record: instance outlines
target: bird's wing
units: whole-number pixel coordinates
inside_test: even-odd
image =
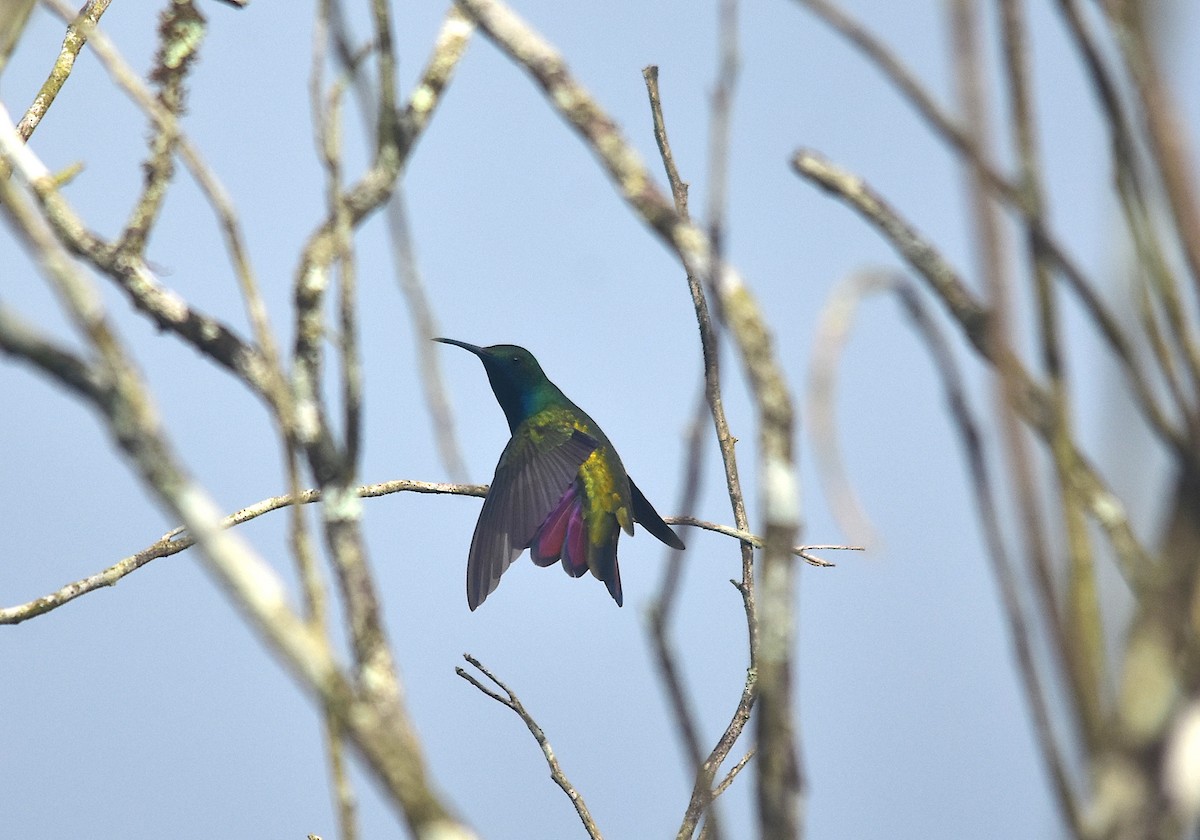
[[[598,445],[595,439],[564,422],[553,421],[541,424],[531,421],[530,426],[518,428],[501,456],[489,491],[482,508],[472,541],[467,568],[467,592],[470,609],[475,610],[497,586],[501,576],[528,545],[541,525],[577,475],[580,467]]]
[[[682,550],[686,547],[683,542],[665,522],[638,488],[631,478],[630,483],[632,502],[632,509],[635,521],[642,525],[648,532],[662,542],[677,550]]]

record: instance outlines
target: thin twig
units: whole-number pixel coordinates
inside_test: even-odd
[[[711,113],[709,123],[708,197],[707,212],[708,231],[714,254],[714,264],[723,263],[725,219],[728,202],[729,155],[733,100],[740,64],[738,45],[738,0],[720,0],[718,7],[718,68],[711,96]]]
[[[335,715],[327,711],[324,722],[324,730],[326,746],[329,758],[331,791],[338,814],[339,840],[356,840],[359,834],[357,816],[358,808],[357,799],[351,780],[345,755],[344,728]]]
[[[358,181],[346,190],[342,202],[352,228],[356,226],[389,199],[400,173],[421,134],[463,54],[473,28],[457,10],[448,13],[435,42],[434,53],[402,113],[395,112],[394,58],[380,54],[377,148],[374,163]],[[294,281],[296,312],[293,354],[298,415],[318,421],[300,426],[310,458],[317,462],[314,472],[320,482],[338,471],[331,440],[321,435],[324,428],[317,385],[320,381],[320,344],[323,334],[320,304],[329,281],[328,271],[336,252],[336,226],[339,221],[329,214],[310,236],[302,252]],[[379,50],[390,49],[391,35],[382,25],[390,20],[385,0],[372,0]]]
[[[246,301],[247,313],[260,349],[280,382],[283,376],[278,370],[278,356],[266,316],[266,309],[251,267],[244,234],[228,192],[180,126],[174,114],[155,97],[132,69],[102,30],[95,26],[89,36],[93,51],[114,81],[152,121],[156,130],[174,135],[177,152],[216,215],[232,265]],[[45,0],[58,15],[69,16],[72,10],[61,0]],[[136,275],[125,292],[136,297],[145,278]],[[186,28],[175,37],[194,37],[196,33]],[[134,274],[149,275],[148,270]]]
[[[679,654],[670,635],[670,624],[678,598],[685,559],[682,552],[668,551],[659,592],[649,610],[649,627],[658,666],[677,728],[685,746],[694,783],[692,797],[697,817],[707,809],[711,800],[712,773],[705,771],[703,749],[700,742],[699,725],[684,681]],[[676,211],[683,218],[688,218],[687,186],[680,178],[674,163],[662,109],[657,67],[651,66],[643,69],[651,110],[654,133],[672,191]],[[700,491],[703,415],[712,413],[711,401],[700,401],[687,436],[688,443],[680,510],[690,513],[694,508]],[[687,280],[699,324],[705,367],[704,375],[707,386],[715,383],[719,401],[719,374],[714,333],[702,285],[694,276],[688,276]],[[677,837],[690,838],[696,819],[689,824],[686,817]]]
[[[361,503],[352,485],[357,469],[361,389],[354,307],[353,232],[363,216],[356,218],[350,200],[359,187],[344,192],[341,181],[339,85],[335,87],[328,106],[314,114],[319,151],[327,173],[327,218],[318,237],[310,239],[294,284],[295,336],[292,357],[292,380],[298,416],[305,419],[293,429],[324,496],[322,512],[326,543],[349,627],[354,661],[354,681],[368,704],[383,711],[414,750],[417,746],[416,732],[403,710],[399,673],[383,621],[382,610],[362,532]],[[376,159],[363,181],[375,180],[373,202],[384,201],[399,171],[395,105],[394,60],[389,9],[385,0],[374,0],[372,7],[376,35],[380,101]],[[323,303],[331,274],[340,267],[339,324],[341,335],[338,343],[345,428],[343,441],[335,440],[321,387],[325,333]],[[403,811],[411,831],[420,835],[420,818],[407,807]]]
[[[672,638],[670,627],[675,607],[679,600],[685,559],[683,551],[669,550],[658,593],[648,612],[649,628],[659,672],[664,685],[675,724],[684,746],[693,784],[692,798],[697,800],[697,814],[708,811],[716,838],[721,837],[716,811],[710,811],[711,800],[712,774],[706,770],[699,723],[690,692],[686,686],[681,655]],[[680,507],[684,511],[693,511],[699,497],[704,436],[703,427],[708,408],[705,400],[699,399],[687,436],[687,447]],[[682,827],[677,838],[691,837]]]
[[[676,210],[681,216],[687,216],[689,184],[683,180],[677,169],[667,135],[661,102],[661,95],[658,81],[659,69],[656,65],[647,65],[642,71],[647,90],[651,111],[653,132],[667,176]]]
[[[462,51],[457,39],[439,37],[434,60],[404,113],[397,112],[395,70],[390,6],[387,0],[372,0],[378,101],[375,158],[364,176],[343,191],[338,178],[333,179],[327,215],[305,245],[294,280],[295,326],[292,381],[297,416],[304,420],[295,426],[296,439],[305,452],[311,472],[326,495],[322,509],[326,540],[348,621],[355,663],[354,676],[366,702],[382,710],[419,761],[417,735],[403,708],[398,671],[383,622],[379,596],[367,558],[361,525],[361,504],[352,485],[356,466],[356,432],[351,430],[340,447],[331,432],[322,389],[324,326],[323,303],[334,265],[348,266],[353,230],[390,196],[409,154]],[[349,419],[356,420],[355,349],[342,342]],[[418,813],[407,804],[403,812],[411,830],[420,835],[423,820],[441,815]],[[350,309],[343,294],[343,313]],[[451,16],[443,30],[454,27]]]
[[[1105,60],[1096,36],[1088,24],[1079,0],[1058,0],[1058,4],[1067,24],[1067,29],[1081,55],[1105,116],[1105,126],[1109,133],[1115,178],[1118,184],[1125,184],[1140,205],[1146,204],[1146,191],[1138,164],[1138,158],[1131,121],[1119,93],[1121,85]]]
[[[464,659],[502,691],[503,695],[487,687],[476,677],[460,666],[455,668],[456,674],[474,686],[485,695],[515,712],[526,725],[543,753],[551,772],[551,778],[563,791],[571,801],[585,829],[592,840],[601,840],[602,836],[581,795],[565,774],[544,732],[511,689],[470,654],[464,654]]]
[[[719,524],[689,516],[666,516],[663,520],[669,524],[691,526],[738,539],[749,547],[762,549],[764,545],[763,538],[752,533],[728,526]],[[793,554],[804,559],[811,565],[823,568],[833,567],[835,564],[813,556],[811,552],[834,550],[865,551],[866,547],[861,545],[819,544],[817,545],[797,545],[790,550]]]
[[[712,794],[715,799],[727,790],[738,775],[748,764],[754,756],[756,752],[756,748],[752,748],[732,766],[725,776],[716,786],[713,790]]]
[[[454,481],[463,481],[468,474],[455,428],[455,420],[445,388],[441,367],[440,356],[432,339],[441,334],[420,272],[408,217],[404,191],[402,184],[394,193],[385,209],[399,282],[413,326],[413,336],[422,386],[439,454],[447,475]]]
[[[157,89],[157,102],[171,118],[155,125],[150,138],[148,156],[141,166],[145,174],[140,195],[136,201],[123,230],[113,246],[116,251],[132,256],[144,257],[149,236],[159,217],[175,172],[176,129],[185,109],[187,77],[197,61],[205,27],[204,19],[192,3],[176,2],[167,7],[161,15],[159,29],[159,46],[155,56],[155,65],[150,77]]]
[[[16,128],[24,141],[28,141],[71,74],[75,61],[95,26],[110,4],[112,0],[89,0],[68,26],[60,53],[51,72]]]
[[[1156,220],[1160,214],[1152,206],[1133,125],[1120,93],[1126,84],[1108,64],[1077,0],[1058,0],[1068,30],[1081,54],[1102,109],[1110,139],[1113,176],[1126,226],[1136,254],[1139,301],[1145,329],[1162,376],[1179,414],[1186,421],[1191,441],[1200,440],[1200,414],[1195,410],[1191,393],[1186,394],[1180,381],[1173,352],[1169,351],[1157,321],[1157,308],[1149,300],[1147,283],[1158,298],[1172,327],[1172,337],[1181,354],[1189,357],[1194,355],[1172,266],[1167,258]],[[1157,430],[1169,423],[1158,419],[1163,413],[1148,382],[1131,378],[1138,403]],[[1175,445],[1176,454],[1193,459],[1197,448]]]
[[[677,838],[692,837],[708,802],[712,801],[711,785],[716,772],[742,734],[756,696],[758,643],[758,624],[754,585],[752,545],[761,548],[761,544],[743,543],[741,551],[742,574],[738,587],[746,617],[749,658],[743,689],[729,723],[716,744],[701,764]],[[687,281],[698,323],[704,367],[705,395],[722,459],[727,491],[735,522],[742,531],[748,530],[748,519],[739,475],[734,438],[727,422],[721,391],[720,346],[717,337],[717,326],[711,318],[704,288],[695,275],[688,272]],[[644,70],[655,136],[673,197],[676,211],[684,221],[688,219],[687,195],[689,186],[681,179],[673,158],[662,111],[657,68],[652,66]],[[671,555],[664,577],[663,592],[668,592],[672,574],[676,576],[683,557]],[[813,555],[802,555],[811,562]]]

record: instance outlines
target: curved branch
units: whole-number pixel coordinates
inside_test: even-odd
[[[544,732],[511,689],[470,654],[464,654],[464,659],[501,690],[503,695],[487,687],[477,678],[460,666],[455,669],[456,674],[474,686],[485,695],[515,712],[526,725],[541,749],[550,768],[552,780],[559,786],[572,802],[591,840],[601,840],[602,836],[591,815],[582,796],[565,775]]]

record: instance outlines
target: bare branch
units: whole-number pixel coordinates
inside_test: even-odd
[[[136,202],[124,229],[114,246],[115,250],[140,257],[144,256],[149,235],[161,212],[174,172],[174,155],[177,139],[176,128],[185,111],[186,78],[198,58],[205,21],[193,4],[173,3],[162,13],[159,29],[160,41],[151,78],[158,89],[157,102],[171,118],[156,125],[150,140],[150,153],[142,167],[145,175],[141,194]]]
[[[1022,527],[1019,537],[1027,564],[1033,569],[1044,616],[1055,639],[1061,639],[1062,625],[1052,571],[1041,486],[1036,480],[1029,433],[1021,424],[1008,395],[1007,384],[1001,376],[991,377],[991,398],[1004,446],[1003,452],[1014,484],[1013,496]],[[989,304],[994,314],[992,328],[995,340],[1011,346],[1014,334],[1012,249],[1000,211],[978,171],[969,168],[965,173],[974,237],[976,271],[984,282]],[[991,153],[992,128],[988,78],[983,57],[981,7],[967,0],[957,0],[948,7],[958,100],[973,140],[986,155]],[[1056,643],[1055,649],[1062,652],[1065,646]]]
[[[361,531],[361,506],[353,486],[357,448],[357,364],[352,332],[353,306],[351,262],[354,229],[390,196],[410,152],[460,56],[470,30],[453,11],[446,20],[426,75],[403,114],[396,111],[395,69],[389,4],[384,0],[373,0],[371,6],[379,74],[375,158],[367,172],[348,190],[341,187],[336,108],[330,110],[327,121],[319,119],[322,152],[330,178],[328,215],[305,245],[294,280],[295,340],[292,355],[297,424],[291,431],[305,451],[310,469],[324,493],[323,516],[327,541],[351,631],[356,683],[368,704],[383,711],[418,770],[421,766],[417,735],[403,707],[398,674],[382,619],[382,614]],[[342,346],[344,399],[349,429],[341,447],[333,440],[322,395],[323,300],[334,264],[342,266],[341,326],[344,333]],[[414,786],[402,809],[411,829],[419,835],[431,819],[442,823],[446,813],[427,810],[428,806],[441,807],[419,776],[409,780]]]
[[[159,327],[170,330],[189,342],[200,352],[235,373],[257,393],[270,399],[276,390],[270,366],[258,348],[249,345],[224,324],[190,307],[178,295],[162,286],[140,258],[119,253],[89,231],[59,192],[57,183],[43,164],[22,145],[8,143],[4,125],[0,123],[0,142],[3,154],[34,190],[47,220],[53,225],[56,234],[72,252],[84,258],[115,280],[137,308],[150,316]],[[121,61],[99,30],[91,33],[91,42],[96,53],[118,80],[133,86],[125,88],[145,95],[138,102],[163,125],[174,119],[142,89],[134,74]],[[178,138],[181,149],[186,147],[186,140],[181,133]]]
[[[663,114],[658,80],[659,68],[655,65],[647,65],[642,71],[648,94],[651,111],[653,131],[666,172],[676,211],[682,216],[687,217],[689,183],[682,180],[676,166],[667,135]]]
[[[487,696],[515,712],[525,724],[541,749],[551,772],[551,778],[563,791],[571,801],[585,829],[592,840],[601,840],[602,836],[591,815],[582,796],[565,775],[544,732],[511,689],[470,654],[464,654],[464,659],[501,690],[503,695],[485,685],[476,677],[460,666],[455,669],[456,674],[474,686]]]
[[[338,816],[340,840],[356,840],[359,834],[357,821],[358,803],[350,777],[349,770],[345,755],[345,731],[337,717],[327,711],[325,716],[324,727],[326,747],[329,759],[332,793]]]
[[[710,240],[713,244],[714,264],[723,263],[725,218],[728,201],[729,152],[733,101],[740,64],[738,45],[738,0],[720,0],[718,7],[718,70],[711,96],[711,114],[709,124],[708,196],[707,219]]]
[[[360,428],[361,388],[356,325],[348,322],[355,304],[354,257],[352,235],[342,195],[341,136],[341,98],[344,85],[340,78],[326,96],[323,70],[325,65],[331,7],[329,0],[321,0],[317,6],[313,36],[310,81],[310,108],[318,154],[326,173],[326,195],[330,213],[334,220],[335,260],[342,268],[341,296],[339,302],[341,329],[340,338],[345,462],[342,475],[353,474],[357,465]],[[324,725],[332,798],[337,811],[341,837],[353,840],[358,834],[357,801],[344,757],[344,727],[326,707]],[[327,633],[324,585],[308,537],[304,517],[298,502],[293,506],[292,527],[294,552],[305,593],[311,621]],[[299,497],[299,447],[288,445],[288,456],[290,488],[293,496]],[[345,556],[333,556],[345,594]],[[340,523],[332,527],[326,518],[326,533],[332,548],[334,530],[354,526]],[[298,441],[301,436],[289,426],[284,436],[287,441]],[[381,682],[395,684],[394,670],[390,675],[384,665]],[[330,486],[331,494],[338,495],[339,488]],[[356,71],[356,65],[347,69],[348,74]],[[355,616],[350,616],[353,628]]]
[[[71,74],[75,61],[95,26],[110,4],[112,0],[89,0],[68,27],[60,53],[49,76],[18,125],[18,131],[24,141],[28,141]]]
[[[387,200],[408,157],[428,122],[465,49],[473,27],[458,10],[451,8],[435,41],[434,51],[420,82],[413,91],[403,112],[394,114],[394,89],[381,90],[376,158],[369,170],[352,186],[347,189],[342,200],[349,225],[354,228]],[[328,283],[328,269],[337,254],[336,233],[337,220],[331,214],[310,236],[305,246],[295,275],[296,335],[293,353],[299,416],[319,419],[320,408],[316,401],[316,383],[320,381],[319,343],[323,336],[319,305]],[[299,428],[307,443],[310,458],[319,462],[314,468],[318,480],[337,471],[331,441],[314,438],[325,424],[307,425]],[[380,31],[390,26],[386,2],[376,0],[373,6],[380,49],[390,44],[390,33]],[[392,84],[390,71],[382,70],[380,79]],[[392,58],[381,58],[381,63],[390,63]]]
[[[715,799],[726,791],[738,775],[748,764],[755,754],[755,749],[752,748],[730,768],[726,775],[717,785],[714,789],[712,794]]]
[[[1196,349],[1187,327],[1188,320],[1173,267],[1167,257],[1156,219],[1159,214],[1152,202],[1143,169],[1132,121],[1119,92],[1129,84],[1104,59],[1095,33],[1089,26],[1077,0],[1058,0],[1069,31],[1081,55],[1102,108],[1110,138],[1113,176],[1126,226],[1137,255],[1138,274],[1143,278],[1137,291],[1143,329],[1150,341],[1156,362],[1177,410],[1187,423],[1192,440],[1200,438],[1200,418],[1192,407],[1190,389],[1185,394],[1174,355],[1158,322],[1160,310],[1170,326],[1170,341],[1181,353],[1194,381],[1197,372]],[[1161,412],[1147,388],[1137,391],[1138,401],[1156,428],[1162,425],[1154,416]],[[1158,307],[1151,300],[1151,292],[1158,301]],[[1187,452],[1182,446],[1175,446],[1179,452]]]
[[[692,796],[677,838],[691,837],[700,817],[711,802],[712,772],[706,772],[697,722],[683,679],[678,653],[670,637],[669,626],[679,591],[685,559],[681,552],[669,551],[658,595],[649,610],[649,624],[659,669],[679,732],[687,751],[694,780]],[[720,391],[718,346],[703,287],[697,278],[689,274],[687,280],[698,322],[705,370],[706,402],[699,404],[688,434],[688,454],[685,466],[681,510],[690,512],[694,508],[699,491],[703,416],[706,407],[716,423],[724,422]],[[687,185],[681,180],[673,159],[662,110],[657,67],[650,66],[643,70],[651,111],[654,133],[672,191],[676,212],[684,219],[688,218]],[[752,612],[747,611],[748,635],[753,639],[756,631]],[[752,581],[744,603],[753,604]],[[747,706],[753,701],[753,694],[745,694],[743,699]],[[744,500],[732,498],[735,508]],[[743,548],[743,556],[749,555],[752,565],[752,554]],[[751,657],[757,650],[752,642]]]
[[[725,525],[715,523],[689,516],[668,516],[663,519],[669,524],[690,526],[735,538],[753,548],[763,548],[764,544],[763,538],[755,534]],[[815,551],[843,550],[856,551],[865,551],[866,547],[858,545],[845,545],[820,544],[816,545],[795,545],[791,550],[793,554],[804,559],[811,565],[824,568],[836,565],[810,555]]]

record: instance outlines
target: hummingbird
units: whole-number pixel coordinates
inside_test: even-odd
[[[681,551],[686,547],[628,476],[617,453],[599,426],[552,383],[530,351],[515,345],[479,346],[452,339],[434,338],[438,342],[458,346],[479,357],[510,428],[511,438],[501,455],[474,532],[468,558],[466,587],[469,608],[474,611],[497,587],[502,575],[527,547],[534,563],[544,568],[559,561],[572,578],[589,571],[604,584],[619,607],[624,603],[616,550],[621,529],[632,536],[635,521],[664,544]]]

